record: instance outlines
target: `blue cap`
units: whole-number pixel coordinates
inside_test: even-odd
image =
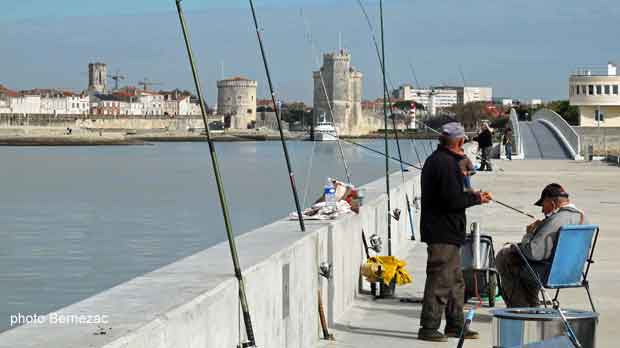
[[[444,124],[442,127],[442,135],[446,137],[453,138],[457,138],[464,137],[465,135],[464,127],[458,122],[451,122]]]

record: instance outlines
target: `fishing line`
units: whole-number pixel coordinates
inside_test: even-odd
[[[263,43],[262,37],[257,18],[253,0],[249,0],[250,7],[262,59],[268,83],[279,131],[282,146],[288,172],[290,183],[297,212],[300,228],[302,232],[305,232],[305,226],[296,186],[294,173],[291,166],[289,155],[283,132],[280,110],[277,105],[276,99],[268,63]]]
[[[311,30],[310,26],[305,17],[302,10],[300,10],[300,15],[304,23],[305,28],[306,32],[306,41],[310,44],[311,48],[311,52],[315,60],[315,65],[318,71],[321,84],[322,90],[326,99],[330,116],[335,130],[340,156],[344,165],[345,173],[348,183],[352,185],[352,181],[350,173],[349,167],[346,160],[343,149],[338,132],[332,106],[327,90],[319,60],[319,56],[316,51],[316,46],[311,34]],[[314,134],[313,136],[313,142],[314,140]]]
[[[196,90],[199,100],[201,112],[208,144],[221,207],[234,268],[235,275],[238,281],[240,306],[241,304],[248,342],[240,344],[243,347],[255,347],[255,341],[251,319],[245,290],[245,286],[241,270],[230,218],[228,205],[226,198],[215,147],[211,137],[206,114],[206,108],[198,73],[197,68],[195,64],[188,31],[185,21],[184,15],[181,4],[181,0],[175,0],[180,23],[182,30],[187,52]]]

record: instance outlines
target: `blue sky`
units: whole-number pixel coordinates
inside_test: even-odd
[[[554,99],[566,97],[568,74],[577,66],[606,64],[608,60],[620,61],[619,27],[620,7],[612,0],[577,1],[573,0],[469,0],[385,0],[387,66],[394,85],[411,82],[409,62],[415,67],[420,85],[462,84],[459,65],[468,84],[492,85],[495,95],[512,97]],[[128,75],[127,83],[133,84],[145,77],[163,83],[162,88],[193,88],[173,0],[110,0],[106,1],[62,0],[22,0],[3,3],[0,15],[0,38],[2,54],[0,65],[0,83],[16,89],[40,87],[59,87],[79,91],[86,87],[88,61],[104,61],[111,71],[119,70]],[[364,92],[366,99],[381,95],[379,71],[369,31],[355,0],[264,0],[256,2],[277,91],[286,99],[312,101],[311,71],[317,66],[305,38],[305,28],[299,12],[302,8],[320,53],[337,49],[339,32],[343,39],[343,45],[352,53],[354,65],[364,73]],[[242,0],[184,0],[196,55],[208,101],[215,102],[215,81],[220,78],[222,64],[226,76],[243,75],[259,80],[259,96],[267,96],[265,78],[247,3]],[[377,2],[365,1],[375,21]]]

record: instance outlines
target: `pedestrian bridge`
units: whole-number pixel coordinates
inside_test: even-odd
[[[579,136],[563,118],[553,111],[546,109],[541,109],[532,116],[532,121],[519,121],[515,110],[511,110],[510,120],[514,133],[515,141],[514,146],[515,158],[528,159],[577,159],[581,158]]]

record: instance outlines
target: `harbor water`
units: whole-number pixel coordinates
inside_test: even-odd
[[[80,300],[225,240],[225,232],[208,150],[207,143],[158,143],[151,146],[49,147],[0,147],[0,193],[0,332],[8,329],[10,315],[45,314]],[[216,143],[235,234],[240,234],[282,218],[295,209],[280,142]],[[301,201],[308,207],[321,193],[327,176],[347,181],[336,142],[316,143],[299,141],[288,143]],[[345,156],[349,164],[354,185],[363,185],[384,175],[385,159],[379,155],[343,142]],[[426,140],[402,140],[401,145],[404,159],[412,163],[418,162],[413,146],[417,147],[420,157],[425,158],[435,145]],[[380,139],[362,142],[383,152],[383,143]],[[390,142],[390,153],[397,157],[395,142]],[[391,171],[399,170],[398,162],[390,161]]]

